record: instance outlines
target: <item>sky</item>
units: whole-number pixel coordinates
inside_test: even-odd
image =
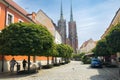
[[[76,21],[77,30],[78,40],[78,44],[79,42],[78,48],[86,41],[90,39],[91,38],[96,41],[98,41],[101,37],[102,35],[109,26],[118,9],[120,8],[120,0],[72,0],[73,13],[73,17],[74,21]],[[44,11],[57,25],[57,23],[60,18],[60,12],[61,0],[12,0],[14,1],[28,12],[30,13],[35,12],[37,13],[40,9]],[[63,10],[63,16],[66,21],[66,24],[68,28],[68,23],[70,20],[70,5],[71,0],[62,0]]]

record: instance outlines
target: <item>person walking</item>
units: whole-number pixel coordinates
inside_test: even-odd
[[[14,71],[14,67],[17,62],[16,61],[13,57],[12,60],[10,62],[10,71],[13,72]]]
[[[23,63],[22,61],[24,72],[26,68],[26,64],[27,62],[24,58]]]

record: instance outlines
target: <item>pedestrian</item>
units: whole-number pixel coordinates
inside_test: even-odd
[[[23,63],[22,61],[24,72],[26,68],[26,64],[27,62],[24,58]]]
[[[12,60],[10,62],[10,71],[13,72],[14,71],[14,67],[17,62],[16,61],[13,57]]]

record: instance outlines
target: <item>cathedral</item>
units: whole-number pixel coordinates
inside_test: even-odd
[[[63,44],[67,44],[71,46],[74,50],[74,53],[77,53],[78,47],[78,41],[77,32],[76,23],[73,19],[73,14],[72,7],[72,3],[71,1],[70,12],[70,21],[68,23],[68,36],[67,38],[67,33],[66,29],[67,31],[66,26],[66,21],[63,16],[62,2],[61,0],[61,4],[60,15],[60,19],[59,19],[57,28],[62,38],[62,42]]]

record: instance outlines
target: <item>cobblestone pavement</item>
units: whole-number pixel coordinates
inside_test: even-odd
[[[1,80],[120,80],[120,77],[118,75],[118,68],[103,68],[99,69],[95,68],[90,68],[90,65],[84,65],[77,61],[72,61],[71,63],[57,67],[55,67],[51,69],[44,69],[39,71],[39,73],[31,75],[27,76],[29,75],[25,75],[19,76],[21,75],[15,75],[12,77],[6,78],[8,77],[0,79]]]

